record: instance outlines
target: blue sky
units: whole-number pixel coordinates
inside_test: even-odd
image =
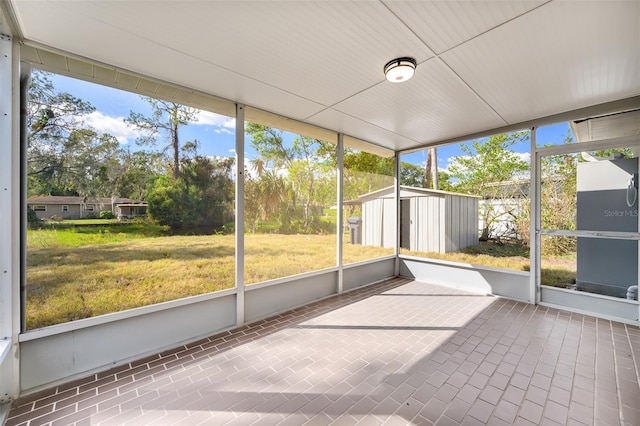
[[[59,91],[67,92],[92,104],[97,110],[86,119],[97,130],[112,134],[125,146],[129,146],[131,150],[139,149],[135,142],[139,132],[125,124],[124,120],[131,110],[143,113],[150,112],[149,106],[139,95],[83,81],[52,74],[50,77],[55,88]],[[199,154],[210,156],[234,156],[235,140],[235,119],[207,112],[202,112],[197,123],[183,127],[180,131],[180,138],[182,142],[198,140],[200,144]],[[537,146],[549,144],[563,144],[569,127],[567,122],[537,128]],[[443,170],[447,168],[451,158],[462,154],[457,143],[438,148],[438,167]],[[421,151],[402,156],[402,160],[415,164],[424,165],[426,161],[426,151]],[[528,141],[513,146],[513,151],[520,154],[523,159],[529,161],[530,145]],[[256,155],[247,144],[245,154],[248,159],[255,159]]]
[[[85,101],[89,102],[96,108],[96,112],[86,118],[89,124],[97,130],[110,134],[116,137],[123,146],[130,146],[132,150],[138,149],[136,145],[136,138],[140,135],[136,129],[126,125],[124,119],[128,117],[130,111],[138,112],[147,114],[151,112],[149,105],[139,95],[132,93],[58,75],[49,75],[55,88],[61,92],[67,92]],[[200,141],[200,151],[201,155],[222,156],[233,156],[235,145],[235,119],[203,111],[199,116],[196,124],[185,126],[180,129],[180,138],[183,142],[196,140]]]

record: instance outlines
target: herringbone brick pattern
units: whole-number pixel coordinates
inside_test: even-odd
[[[488,296],[483,296],[405,279],[395,279],[332,298],[227,332],[18,400],[13,405],[7,425],[226,425],[330,425],[459,425],[487,424],[492,425],[640,425],[640,390],[638,374],[640,359],[640,331],[637,327]]]

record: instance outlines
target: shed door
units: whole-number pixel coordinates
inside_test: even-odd
[[[410,250],[411,248],[410,244],[411,226],[410,204],[411,199],[401,199],[400,202],[401,213],[400,232],[400,247],[406,249]]]

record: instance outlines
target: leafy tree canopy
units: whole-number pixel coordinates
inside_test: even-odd
[[[128,125],[136,127],[144,132],[138,139],[138,144],[145,145],[156,146],[161,144],[160,139],[164,139],[163,152],[171,152],[173,175],[176,180],[179,176],[181,146],[179,138],[179,129],[180,127],[197,121],[197,110],[183,105],[143,96],[142,99],[149,103],[151,110],[150,116],[138,112],[130,111],[129,117],[125,121]]]
[[[447,170],[450,177],[456,181],[451,188],[457,192],[486,197],[493,196],[501,191],[500,184],[523,176],[529,169],[529,163],[521,158],[518,154],[510,150],[510,147],[528,139],[529,131],[497,134],[481,140],[476,140],[468,144],[461,144],[460,148],[464,155],[452,157],[451,163]]]
[[[114,179],[109,173],[110,166],[121,152],[118,142],[109,134],[97,132],[86,123],[85,116],[96,110],[91,104],[67,93],[57,91],[51,81],[49,74],[42,71],[33,70],[30,83],[27,122],[27,163],[28,195],[65,195],[94,196],[112,196],[114,189]]]

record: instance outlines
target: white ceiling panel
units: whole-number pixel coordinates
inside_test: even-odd
[[[57,3],[27,3],[40,9],[39,14],[34,11],[29,15],[35,27],[31,39],[44,44],[47,34],[56,34],[57,43],[51,43],[53,47],[76,53],[81,56],[155,78],[182,85],[264,109],[277,110],[282,114],[299,120],[316,112],[323,107],[290,91],[284,91],[207,62],[199,58],[171,49],[167,49],[151,40],[120,31],[114,31],[112,27],[100,21],[79,18],[74,9],[68,10],[68,14],[75,14],[73,29],[61,24],[59,20],[47,18],[59,11],[56,7]],[[53,8],[48,15],[46,6]],[[142,2],[148,5],[152,3]]]
[[[35,46],[42,55],[51,50],[58,54],[47,59],[25,48],[23,60],[49,63],[75,77],[114,84],[113,79],[131,76],[141,84],[151,84],[138,91],[153,91],[154,80],[160,83],[159,90],[181,87],[180,97],[198,93],[245,104],[278,116],[304,122],[400,151],[518,126],[555,115],[573,119],[574,111],[603,104],[596,114],[616,112],[603,110],[628,97],[640,105],[640,0],[604,1],[525,0],[429,1],[394,0],[286,1],[140,1],[5,0],[0,6],[26,46]],[[415,57],[419,65],[414,79],[400,85],[385,82],[382,69],[386,61],[403,56]]]
[[[408,149],[419,143],[402,135],[395,133],[366,121],[357,118],[333,109],[327,109],[309,118],[306,121],[321,127],[334,129],[336,131],[358,139],[369,141],[386,148],[394,150]]]
[[[556,2],[546,5],[445,53],[442,57],[460,76],[508,122],[513,123],[637,95],[640,89],[640,1],[594,2]]]
[[[439,54],[525,13],[549,1],[550,0],[504,1],[489,0],[491,1],[448,0],[450,1],[385,1],[386,5],[404,22],[410,27],[414,29],[416,33],[435,53]]]
[[[85,20],[105,25],[105,32],[117,32],[152,43],[163,49],[201,60],[237,74],[263,84],[284,89],[301,97],[314,100],[328,106],[383,80],[382,68],[387,61],[396,57],[410,55],[421,61],[434,55],[408,28],[398,25],[398,18],[380,3],[368,1],[314,2],[244,2],[157,2],[74,2],[68,11]],[[359,46],[357,49],[343,49],[345,45]],[[309,73],[313,73],[313,85],[308,80]],[[186,15],[190,19],[173,19]],[[184,79],[184,74],[173,77]]]
[[[406,136],[413,140],[425,143],[441,140],[451,135],[464,135],[478,128],[494,128],[507,124],[486,104],[469,89],[440,59],[435,58],[417,66],[415,77],[405,83],[397,84],[386,81],[335,106],[334,108],[349,115],[371,123],[381,128],[387,129],[394,133]]]

